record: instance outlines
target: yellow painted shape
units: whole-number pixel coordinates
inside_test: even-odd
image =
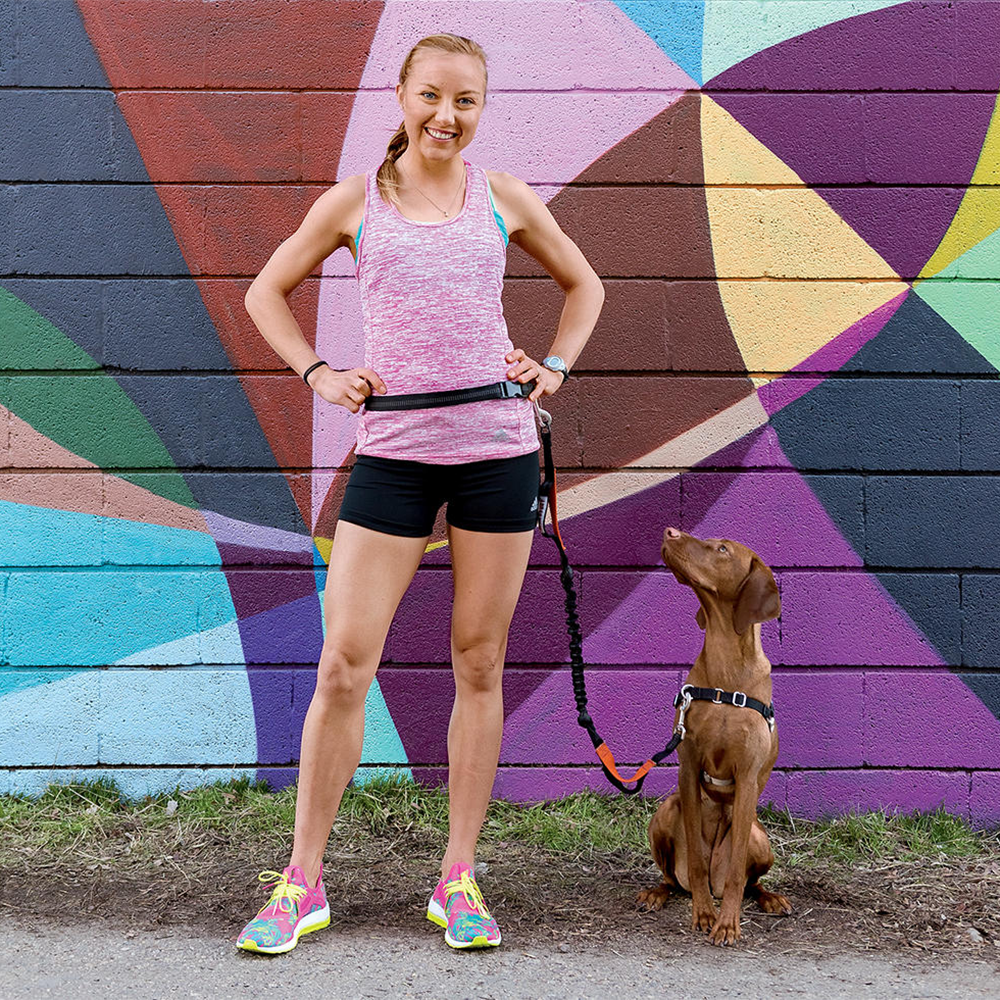
[[[788,371],[868,314],[902,293],[909,286],[903,281],[756,281],[722,281],[718,284],[731,329],[743,355],[747,369],[756,373]]]
[[[982,185],[1000,185],[1000,94],[997,101],[978,161],[967,190],[949,227],[937,249],[918,276],[923,279],[937,274],[1000,227],[1000,190]]]
[[[701,98],[701,126],[705,184],[782,184],[803,185],[802,180],[790,167],[772,153],[725,109],[705,94]]]
[[[333,541],[332,539],[321,536],[314,536],[314,542],[321,556],[326,564],[329,564]]]
[[[428,544],[425,549],[425,554],[433,551],[449,544],[448,540],[447,539],[436,542],[433,542]]]

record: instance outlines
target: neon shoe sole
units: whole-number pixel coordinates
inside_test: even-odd
[[[237,948],[248,951],[269,954],[281,954],[290,951],[296,947],[300,937],[304,934],[327,927],[330,922],[330,913],[329,904],[322,909],[309,914],[297,924],[292,937],[289,941],[273,946],[261,946],[251,939],[238,943]]]
[[[437,901],[431,898],[426,915],[428,920],[440,927],[447,928],[447,918],[444,910]]]

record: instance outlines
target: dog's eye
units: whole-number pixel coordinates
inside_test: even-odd
[[[728,551],[727,547],[723,544],[718,546],[718,550],[717,551],[721,553],[727,553]]]

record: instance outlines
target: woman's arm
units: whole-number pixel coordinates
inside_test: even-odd
[[[527,184],[507,173],[489,171],[489,179],[494,191],[498,210],[504,219],[510,239],[541,264],[563,290],[565,299],[557,331],[548,353],[558,355],[571,368],[581,353],[597,322],[605,296],[601,281],[576,244],[563,232],[545,204]],[[562,383],[563,377],[542,367],[538,387],[530,398],[552,394]],[[537,365],[517,350],[518,358],[508,357],[519,381],[523,372]]]
[[[300,374],[320,359],[307,342],[287,303],[287,296],[332,252],[342,246],[353,247],[353,238],[363,214],[365,183],[364,175],[355,175],[345,179],[321,195],[311,207],[296,231],[279,245],[248,289],[244,300],[247,311],[263,337],[286,363]],[[369,369],[360,368],[341,373],[323,365],[310,375],[308,384],[324,398],[356,412],[373,389],[384,394],[386,388],[380,377]]]

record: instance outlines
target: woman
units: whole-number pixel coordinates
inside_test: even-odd
[[[451,643],[456,695],[448,732],[450,837],[426,916],[445,929],[446,942],[456,948],[499,945],[501,936],[474,879],[475,849],[495,778],[503,723],[501,677],[509,628],[532,543],[539,473],[533,401],[557,392],[596,324],[604,296],[600,280],[533,190],[512,176],[475,167],[460,155],[473,138],[486,101],[486,55],[475,42],[452,35],[432,35],[418,42],[403,63],[396,92],[404,118],[377,173],[347,177],[317,199],[297,231],[278,247],[246,294],[246,307],[264,337],[324,400],[358,413],[370,397],[451,390],[493,382],[522,386],[528,395],[397,412],[366,408],[359,421],[357,455],[343,501],[329,561],[324,603],[327,626],[314,695],[303,726],[292,857],[286,869],[259,876],[274,885],[273,895],[238,938],[238,948],[271,953],[289,951],[304,932],[328,926],[329,910],[322,882],[322,857],[342,795],[361,758],[365,702],[395,610],[421,561],[439,506],[445,501],[454,581]],[[365,367],[336,372],[308,346],[287,305],[287,296],[324,258],[343,245],[356,257],[365,337]],[[565,292],[565,304],[549,356],[542,364],[512,346],[500,302],[508,236],[543,265]]]

